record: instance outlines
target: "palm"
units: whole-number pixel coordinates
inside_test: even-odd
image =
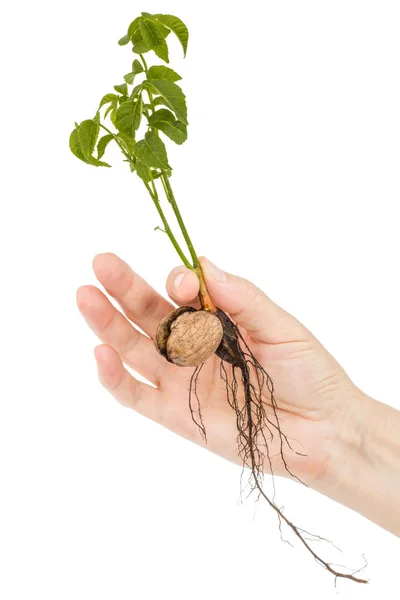
[[[236,417],[227,400],[226,387],[220,375],[221,360],[214,356],[208,360],[200,373],[197,390],[207,437],[206,444],[189,410],[189,384],[194,369],[178,367],[169,363],[158,354],[151,339],[139,333],[123,315],[116,310],[99,289],[88,286],[79,290],[78,303],[82,313],[102,341],[112,347],[106,349],[103,368],[107,386],[122,403],[132,407],[179,434],[234,462],[238,462]],[[253,342],[244,329],[240,328],[251,350],[273,380],[281,427],[295,452],[286,447],[285,456],[291,471],[306,483],[310,480],[323,474],[327,460],[327,446],[337,408],[329,402],[333,390],[346,383],[346,376],[340,366],[307,330],[294,327],[293,339],[286,335],[284,340],[272,344]],[[173,307],[130,270],[125,263],[113,255],[102,255],[95,270],[98,278],[110,294],[118,300],[127,317],[152,337],[158,323]],[[274,473],[286,474],[280,455],[276,434],[270,449]],[[137,381],[124,370],[115,350],[125,364],[156,385],[157,389]],[[267,410],[272,411],[268,393],[264,398]]]

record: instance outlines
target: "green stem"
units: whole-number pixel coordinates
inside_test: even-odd
[[[194,269],[186,257],[173,234],[160,204],[159,199],[155,185],[153,179],[152,182],[153,192],[148,183],[144,182],[145,186],[151,197],[154,203],[164,225],[165,231],[178,254],[180,258],[186,267],[192,270]]]
[[[163,169],[162,172],[161,179],[166,196],[171,205],[176,218],[190,253],[193,263],[192,271],[194,270],[199,280],[199,297],[203,310],[216,313],[217,309],[211,299],[207,288],[203,272],[196,252],[187,230],[180,212],[170,184],[168,175]]]
[[[184,238],[189,250],[193,263],[193,267],[196,269],[200,268],[200,263],[192,242],[189,235],[180,212],[175,198],[171,187],[167,173],[163,169],[161,177],[167,197],[171,205],[176,218]]]

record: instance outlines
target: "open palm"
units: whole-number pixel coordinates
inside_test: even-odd
[[[220,376],[221,361],[215,355],[207,361],[201,372],[197,387],[207,434],[207,444],[192,419],[188,403],[189,382],[194,369],[175,366],[159,355],[152,340],[159,322],[175,307],[155,291],[123,261],[113,254],[102,254],[95,258],[93,265],[96,276],[109,295],[117,300],[123,312],[117,310],[102,291],[92,285],[79,288],[77,298],[79,308],[89,325],[104,344],[95,349],[101,383],[122,403],[179,434],[234,462],[238,462],[236,416],[227,401],[225,384]],[[348,403],[356,397],[358,390],[337,362],[305,327],[271,300],[258,288],[246,280],[218,271],[208,260],[201,260],[208,289],[215,304],[230,315],[237,324],[250,349],[273,380],[281,427],[294,451],[286,448],[286,460],[290,470],[307,484],[323,479],[330,467],[331,451],[339,421],[345,413]],[[189,304],[196,306],[198,280],[194,273],[183,267],[178,267],[168,276],[167,289],[170,296],[178,305]],[[274,473],[286,475],[276,435],[270,449]],[[148,380],[153,386],[136,380],[125,368],[124,364]],[[271,412],[270,397],[265,395],[266,410]],[[140,328],[144,333],[139,332],[132,324]]]

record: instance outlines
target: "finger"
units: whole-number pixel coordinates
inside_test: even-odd
[[[159,321],[175,308],[152,288],[149,284],[132,270],[129,265],[113,253],[98,254],[94,259],[93,266],[96,277],[110,295],[115,298],[128,318],[137,325],[150,336],[154,337]]]
[[[197,275],[189,269],[183,266],[179,266],[172,270],[167,279],[166,286],[167,292],[169,296],[174,302],[180,306],[185,305],[189,305],[199,309],[200,303],[198,298],[199,286],[199,281]]]
[[[253,339],[267,343],[279,343],[310,338],[311,334],[300,322],[276,304],[263,292],[248,280],[225,272],[219,269],[203,256],[200,260],[208,290],[213,301],[219,308],[229,313],[232,319],[245,329]]]
[[[115,398],[119,402],[124,406],[133,409],[147,417],[157,422],[162,423],[163,405],[161,394],[158,390],[150,386],[135,379],[124,367],[120,357],[113,347],[106,345],[102,345],[95,348],[94,352],[97,364],[99,379],[101,383]]]
[[[83,286],[77,290],[77,303],[81,313],[90,327],[103,343],[114,347],[121,357],[123,361],[144,377],[156,385],[160,383],[161,375],[166,362],[156,351],[154,342],[135,329],[119,311],[115,308],[101,291],[93,286]]]

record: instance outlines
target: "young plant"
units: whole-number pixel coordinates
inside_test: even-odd
[[[169,54],[167,39],[171,33],[177,37],[186,56],[189,35],[186,25],[177,17],[164,14],[150,14],[144,12],[129,25],[127,33],[117,42],[122,46],[131,44],[135,56],[130,71],[124,77],[124,82],[114,86],[114,91],[103,96],[94,117],[76,124],[69,141],[71,151],[79,160],[96,167],[111,167],[103,158],[109,143],[116,143],[132,173],[136,174],[142,182],[155,206],[167,235],[184,265],[195,272],[199,280],[201,310],[186,306],[178,308],[160,322],[155,338],[156,349],[169,361],[177,365],[195,367],[190,382],[188,402],[192,417],[206,441],[206,431],[201,414],[201,407],[197,392],[197,379],[205,361],[215,353],[221,360],[221,377],[225,384],[227,401],[236,415],[239,456],[250,472],[249,487],[264,498],[290,528],[316,560],[336,577],[346,578],[359,582],[366,582],[351,574],[341,573],[315,553],[311,547],[307,532],[295,526],[263,491],[263,467],[266,456],[272,470],[268,447],[268,438],[272,438],[274,433],[279,437],[281,458],[288,473],[297,479],[289,470],[284,453],[285,446],[292,450],[288,439],[282,431],[278,417],[272,380],[250,350],[234,322],[211,301],[198,257],[179,210],[171,184],[172,171],[164,141],[166,139],[180,145],[186,141],[188,121],[185,95],[177,82],[181,80],[180,75],[168,66]],[[169,202],[187,247],[185,251],[180,246],[165,215],[161,201],[162,195]],[[149,66],[144,56],[152,51],[160,60],[155,65]],[[266,411],[263,399],[266,395],[272,408],[272,418]]]

